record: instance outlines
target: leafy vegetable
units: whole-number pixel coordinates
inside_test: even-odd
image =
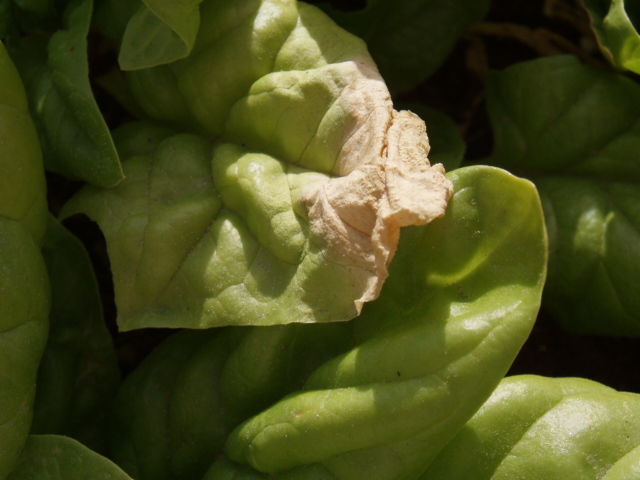
[[[623,393],[589,380],[574,378],[561,378],[555,379],[526,375],[506,378],[479,411],[448,445],[420,478],[425,480],[458,479],[514,479],[524,471],[532,478],[560,479],[573,478],[598,478],[607,480],[630,479],[640,473],[640,395]]]
[[[350,347],[350,323],[333,323],[318,325],[291,325],[266,328],[245,328],[211,329],[204,332],[184,331],[172,336],[153,352],[134,373],[127,378],[116,403],[111,445],[115,460],[135,478],[200,478],[215,457],[220,455],[228,434],[239,422],[265,408],[285,394],[301,387],[309,373],[326,360]]]
[[[259,325],[350,320],[360,312],[363,303],[376,298],[387,275],[387,267],[394,255],[401,226],[424,224],[443,215],[452,190],[440,167],[430,168],[427,159],[429,147],[422,120],[407,112],[396,112],[362,42],[341,30],[316,8],[301,5],[298,14],[295,2],[262,2],[255,11],[247,8],[238,17],[235,2],[219,2],[203,7],[203,22],[208,28],[195,45],[194,54],[170,72],[188,113],[182,111],[164,119],[159,111],[147,108],[149,116],[177,122],[186,114],[208,134],[224,143],[211,146],[210,140],[192,135],[176,135],[161,141],[146,157],[134,157],[124,166],[127,179],[115,189],[85,188],[65,209],[63,216],[84,212],[100,224],[108,240],[115,280],[121,330],[153,326],[201,328],[224,325]],[[154,91],[138,90],[144,83],[166,81],[165,70],[132,73],[133,90],[142,101],[141,107],[159,104]],[[241,32],[258,24],[257,42],[249,42]],[[238,58],[251,58],[251,63],[239,63]]]
[[[342,27],[366,41],[370,52],[387,83],[392,91],[406,91],[414,88],[440,67],[453,48],[460,35],[471,25],[481,20],[489,10],[490,0],[472,1],[465,0],[459,1],[436,0],[417,2],[409,0],[397,0],[393,2],[382,0],[367,0],[365,9],[352,12],[345,12],[327,7],[328,14]]]
[[[640,165],[635,154],[640,145],[640,86],[629,78],[584,65],[575,56],[557,56],[518,64],[502,72],[492,74],[488,92],[488,104],[495,140],[495,149],[488,161],[493,164],[536,174],[547,173],[569,175],[604,180],[640,182]]]
[[[637,312],[638,302],[636,276],[640,263],[640,254],[637,250],[640,225],[639,209],[640,187],[636,184],[611,183],[588,180],[551,177],[538,180],[538,184],[544,199],[545,213],[549,220],[550,244],[556,246],[550,255],[548,288],[545,298],[546,305],[556,313],[558,321],[569,330],[580,333],[639,336],[640,324]]]
[[[145,0],[138,10],[130,20],[124,32],[119,60],[121,67],[126,70],[146,68],[172,62],[188,55],[193,47],[200,24],[199,5],[203,0],[193,0],[185,2],[173,2],[165,0]]]
[[[495,149],[489,162],[529,175],[534,178],[543,195],[550,239],[549,281],[545,294],[545,304],[566,328],[575,332],[614,335],[640,335],[639,300],[637,295],[640,254],[637,249],[640,221],[638,206],[640,170],[637,154],[640,149],[640,86],[631,79],[582,65],[574,56],[559,56],[516,65],[500,73],[493,74],[489,89],[488,105],[494,129]]]
[[[30,107],[39,131],[46,165],[48,169],[101,186],[113,186],[122,180],[123,176],[119,160],[106,124],[96,103],[88,80],[87,37],[90,25],[93,1],[87,0],[78,0],[69,3],[65,12],[64,27],[47,38],[36,34],[22,39],[13,55],[24,79],[31,101]]]
[[[42,166],[42,155],[38,147],[37,136],[28,112],[27,101],[21,81],[4,47],[0,46],[0,132],[0,160],[4,174],[0,178],[0,217],[18,221],[37,244],[41,243],[45,233],[47,205],[45,195],[45,181]]]
[[[309,478],[310,471],[332,472],[330,478],[355,479],[364,475],[381,479],[404,478],[420,472],[457,429],[473,414],[504,374],[528,334],[538,308],[545,271],[546,248],[540,204],[532,185],[495,168],[472,167],[449,174],[457,190],[443,219],[405,232],[383,294],[352,323],[337,325],[292,325],[275,328],[230,329],[205,335],[187,331],[171,337],[128,378],[117,403],[113,445],[117,460],[133,477],[163,479],[200,478],[212,459],[224,452],[237,463],[248,463],[261,472],[278,472],[307,464],[318,464],[292,471],[293,478]],[[197,408],[185,409],[184,404],[196,404]],[[329,355],[344,352],[331,360]]]
[[[620,390],[637,389],[640,196],[637,0],[585,0],[585,8],[564,0],[541,2],[358,0],[313,6],[294,0],[0,0],[0,335],[0,480],[270,480],[585,479],[628,480],[640,476],[639,397],[584,379],[504,375],[531,372],[568,376],[592,371]],[[552,318],[574,333],[637,337],[619,340],[561,334]],[[545,306],[531,341],[516,359],[537,318],[541,300]],[[48,211],[67,222],[68,231]]]
[[[39,248],[46,225],[45,185],[41,154],[37,147],[37,135],[28,114],[27,101],[18,75],[4,47],[0,42],[0,158],[3,174],[0,187],[0,327],[0,397],[3,403],[0,412],[0,478],[4,478],[12,470],[29,432],[35,393],[35,380],[38,366],[46,341],[50,293],[45,266]]]

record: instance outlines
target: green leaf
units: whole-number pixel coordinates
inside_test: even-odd
[[[47,205],[45,196],[46,188],[42,160],[42,154],[39,147],[37,134],[28,110],[27,100],[21,80],[3,45],[0,42],[0,172],[0,216],[20,221],[31,234],[37,243],[41,243],[45,233]]]
[[[600,48],[606,57],[617,66],[640,74],[640,35],[637,30],[640,23],[640,2],[636,0],[601,0],[583,0],[583,4],[590,15],[592,26],[597,36]]]
[[[92,0],[72,1],[65,12],[65,28],[58,31],[49,39],[32,36],[24,39],[13,56],[25,81],[32,113],[37,125],[44,154],[46,168],[72,178],[84,180],[95,185],[110,186],[117,184],[123,177],[122,169],[107,126],[95,101],[88,78],[87,37],[91,20]]]
[[[526,472],[528,478],[560,479],[597,478],[609,480],[632,479],[639,473],[640,435],[640,395],[619,392],[590,380],[574,378],[548,378],[525,375],[505,379],[481,409],[446,447],[420,479],[425,480],[446,480],[462,478],[470,480],[512,480]]]
[[[106,36],[114,42],[119,43],[121,42],[124,32],[131,17],[141,8],[142,4],[141,0],[97,0],[94,7],[93,21],[96,27]]]
[[[109,460],[92,451],[80,443],[72,439],[61,436],[51,435],[31,435],[28,440],[21,454],[19,463],[15,470],[8,476],[6,480],[32,480],[36,479],[59,480],[82,480],[93,479],[132,480],[124,472]]]
[[[54,8],[54,0],[13,0],[13,3],[20,9],[35,14],[39,16],[45,16],[53,12]]]
[[[0,41],[0,172],[0,280],[0,390],[2,407],[0,411],[0,478],[4,478],[12,469],[29,432],[32,417],[36,377],[39,362],[46,343],[50,302],[50,293],[46,268],[39,248],[46,230],[46,189],[41,155],[34,126],[29,116],[25,92],[19,76],[4,47]]]
[[[494,133],[495,149],[487,163],[521,172],[569,174],[584,177],[622,181],[640,182],[640,165],[636,153],[640,148],[640,85],[628,78],[581,64],[574,56],[556,56],[517,64],[501,72],[493,72],[490,76],[487,102]]]
[[[212,150],[210,142],[200,137],[184,134],[163,139],[151,155],[133,157],[125,163],[126,178],[117,188],[104,190],[86,188],[66,205],[63,216],[82,211],[98,222],[106,236],[114,277],[119,326],[123,330],[152,326],[203,328],[227,324],[287,323],[293,319],[314,319],[314,307],[321,308],[324,322],[349,305],[332,298],[335,310],[319,295],[322,289],[331,291],[336,285],[322,286],[322,281],[314,276],[319,263],[329,275],[333,272],[340,294],[351,287],[340,279],[339,268],[323,261],[321,251],[306,251],[306,228],[294,213],[287,177],[302,183],[309,173],[287,172],[280,161],[222,145],[216,149],[214,162],[221,170],[217,183],[212,178]],[[262,189],[256,191],[242,186],[253,178]],[[244,205],[241,196],[246,193],[255,195]],[[352,305],[353,295],[344,300]],[[229,209],[222,209],[224,201]]]
[[[546,244],[541,207],[533,185],[497,169],[475,167],[456,170],[449,174],[456,188],[446,216],[426,226],[406,229],[383,294],[354,321],[356,348],[325,363],[309,377],[304,388],[238,426],[226,443],[226,454],[230,459],[287,480],[312,478],[396,480],[417,476],[483,403],[501,379],[529,333],[538,311],[546,264]]]
[[[6,39],[8,45],[26,34],[32,34],[36,32],[51,32],[57,30],[64,5],[58,0],[8,0],[7,3],[11,4],[9,14],[15,24]]]
[[[199,5],[203,0],[193,0],[177,2],[169,0],[144,0],[144,3],[130,19],[124,33],[119,58],[119,64],[123,70],[133,70],[147,68],[172,62],[188,56],[194,45],[200,24]]]
[[[472,167],[450,173],[457,190],[447,216],[424,227],[414,227],[405,231],[391,275],[380,298],[352,322],[308,325],[296,324],[268,327],[211,329],[203,332],[181,331],[163,342],[126,380],[115,404],[112,444],[115,460],[136,479],[179,480],[201,479],[208,465],[225,450],[227,456],[273,472],[273,461],[283,468],[312,463],[272,476],[276,479],[355,479],[394,480],[414,477],[426,467],[425,455],[434,455],[477,410],[501,379],[529,333],[539,305],[546,264],[546,248],[542,213],[537,194],[531,183],[494,168]],[[268,478],[247,465],[237,465],[223,458],[206,471],[206,480]],[[259,425],[264,426],[247,459],[237,457],[243,434]],[[228,437],[233,428],[248,417],[247,421]]]
[[[227,325],[261,325],[341,321],[356,317],[364,303],[377,297],[388,274],[387,267],[395,252],[401,227],[426,223],[443,215],[452,190],[441,167],[431,168],[427,160],[428,146],[423,121],[411,113],[394,111],[388,92],[362,42],[338,27],[317,8],[287,0],[243,1],[208,2],[202,12],[204,29],[190,57],[174,64],[129,73],[132,90],[151,118],[170,122],[183,131],[189,124],[204,136],[182,134],[160,139],[153,132],[150,144],[131,127],[127,134],[139,139],[144,148],[125,162],[126,181],[112,189],[85,188],[65,206],[63,216],[84,212],[99,223],[106,237],[113,270],[120,329],[166,326],[200,328]],[[119,142],[134,144],[119,133]]]
[[[57,221],[50,217],[43,252],[52,288],[52,301],[49,338],[39,369],[37,390],[31,434],[56,434],[70,436],[96,451],[106,451],[106,422],[120,382],[120,375],[110,335],[104,323],[98,288],[89,258],[81,242],[62,227]]]
[[[2,408],[0,412],[0,478],[4,478],[12,469],[29,432],[32,416],[37,370],[47,339],[50,295],[46,269],[39,247],[21,223],[0,215],[0,293],[0,359],[0,391],[2,395]]]
[[[334,20],[344,28],[365,40],[370,52],[392,92],[402,92],[411,90],[435,72],[450,54],[459,38],[466,29],[483,18],[489,10],[490,0],[425,0],[417,2],[410,0],[368,0],[366,9],[360,11],[348,12],[325,8]]]
[[[537,183],[541,193],[549,230],[550,253],[549,278],[544,298],[545,304],[554,314],[561,325],[570,332],[581,334],[640,336],[640,301],[638,275],[640,269],[640,185],[554,177],[539,178]]]
[[[519,64],[491,76],[488,98],[488,108],[494,130],[495,150],[487,161],[532,177],[542,191],[550,239],[550,268],[544,303],[565,329],[577,333],[640,336],[640,322],[636,312],[640,304],[635,280],[640,269],[640,252],[636,248],[639,224],[636,205],[640,183],[640,162],[636,153],[640,150],[640,85],[626,77],[583,65],[574,57],[558,56]]]
[[[221,455],[226,438],[232,429],[244,419],[258,412],[291,391],[301,388],[310,372],[325,361],[350,347],[350,326],[347,322],[317,325],[296,324],[272,327],[212,329],[201,332],[183,331],[169,338],[153,351],[125,381],[114,406],[111,445],[114,460],[134,477],[143,480],[199,480],[215,458]]]
[[[15,20],[13,16],[12,4],[11,0],[0,0],[0,38],[6,38],[11,31],[11,30],[15,28]]]

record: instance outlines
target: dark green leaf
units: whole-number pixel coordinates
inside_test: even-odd
[[[47,318],[49,309],[50,296],[46,270],[39,248],[22,224],[0,215],[0,293],[0,368],[0,387],[2,408],[0,410],[0,478],[4,478],[12,469],[30,429],[38,366],[46,342],[48,326]]]
[[[489,10],[490,0],[369,0],[366,8],[362,11],[344,12],[327,8],[328,13],[344,28],[365,40],[369,50],[391,91],[409,91],[435,72],[449,55],[461,34],[471,25],[481,20]]]
[[[13,17],[12,4],[11,0],[0,0],[0,39],[4,39],[14,27],[15,21]]]
[[[495,151],[487,161],[531,176],[543,192],[551,250],[549,278],[544,298],[546,306],[565,328],[573,332],[612,335],[640,335],[638,284],[636,280],[640,271],[640,252],[635,246],[639,243],[637,207],[640,177],[640,85],[624,76],[582,65],[574,56],[558,56],[519,64],[490,76],[488,108],[494,130]]]
[[[15,5],[20,9],[29,12],[33,13],[39,16],[46,16],[54,11],[54,6],[55,0],[12,0]]]
[[[495,149],[488,163],[520,172],[568,174],[592,178],[640,182],[640,164],[637,154],[640,149],[640,85],[628,78],[581,64],[574,56],[556,56],[518,64],[500,72],[493,72],[490,77],[487,102],[494,133]]]
[[[0,283],[0,478],[4,478],[12,470],[29,432],[32,417],[37,369],[47,339],[50,292],[46,269],[40,250],[46,227],[46,190],[41,156],[34,127],[29,116],[26,95],[18,74],[3,45],[0,41],[0,172]]]
[[[31,37],[24,40],[17,51],[12,53],[26,85],[32,114],[37,124],[44,153],[46,168],[70,177],[101,186],[113,186],[123,179],[121,165],[107,126],[96,103],[88,80],[87,35],[91,18],[92,0],[73,1],[66,11],[66,28],[58,31],[50,39]]]
[[[547,177],[536,180],[543,200],[548,227],[550,247],[549,278],[544,297],[545,304],[554,314],[564,328],[574,333],[611,335],[640,336],[640,185],[554,177]]]
[[[221,455],[228,434],[241,421],[265,408],[286,394],[302,387],[310,372],[328,359],[351,347],[350,323],[341,323],[307,325],[295,324],[274,327],[211,329],[204,331],[182,331],[162,343],[126,380],[115,404],[111,446],[114,460],[133,476],[141,480],[199,480],[215,458]]]
[[[106,424],[109,411],[119,385],[119,371],[110,336],[104,324],[98,288],[89,258],[81,242],[74,237],[50,216],[43,252],[52,288],[52,302],[49,339],[39,368],[37,392],[31,434],[58,434],[72,437],[96,451],[106,451]]]

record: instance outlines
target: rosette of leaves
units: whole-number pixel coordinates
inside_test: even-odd
[[[0,280],[0,393],[2,398],[0,412],[0,478],[4,478],[11,471],[26,440],[31,425],[37,371],[47,338],[50,295],[47,273],[40,249],[46,227],[47,212],[45,179],[36,131],[30,116],[22,82],[2,43],[0,43],[0,172]]]
[[[539,189],[544,206],[550,245],[549,276],[544,295],[544,304],[565,329],[577,333],[640,336],[640,286],[638,282],[640,267],[640,124],[640,84],[628,77],[581,64],[576,57],[558,56],[519,64],[491,74],[487,101],[495,139],[495,150],[487,162],[532,178]]]
[[[516,478],[526,472],[527,478],[562,479],[566,480],[583,479],[622,480],[637,478],[640,473],[640,394],[620,392],[593,381],[579,378],[549,378],[524,375],[505,379],[478,412],[445,448],[422,476],[421,480],[504,480]]]
[[[546,237],[539,198],[532,184],[493,167],[468,167],[448,174],[455,188],[446,216],[425,226],[408,228],[403,234],[390,275],[379,298],[365,307],[361,316],[349,322],[216,329],[180,332],[167,339],[127,378],[115,404],[111,443],[114,460],[133,477],[140,480],[237,479],[269,479],[393,480],[416,478],[488,397],[503,376],[528,335],[537,314],[546,268]]]
[[[305,323],[348,320],[358,315],[364,303],[376,299],[385,280],[403,226],[425,224],[443,215],[452,190],[441,166],[431,167],[427,158],[429,148],[424,122],[410,112],[395,112],[386,87],[362,41],[341,29],[317,8],[290,0],[206,1],[199,6],[200,28],[190,55],[180,61],[128,72],[132,92],[147,115],[186,133],[162,134],[160,127],[131,126],[116,135],[127,179],[114,188],[87,187],[66,205],[63,216],[84,212],[99,223],[106,237],[114,278],[121,330],[152,326],[201,328],[220,325]]]

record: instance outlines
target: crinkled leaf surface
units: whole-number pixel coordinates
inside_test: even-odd
[[[91,19],[92,0],[78,0],[70,3],[65,12],[65,26],[49,38],[36,36],[26,37],[12,55],[26,84],[32,115],[36,123],[45,157],[46,168],[72,178],[84,180],[92,184],[106,187],[117,184],[123,177],[121,165],[107,126],[95,101],[88,79],[87,38]]]
[[[107,417],[120,382],[120,375],[110,335],[105,326],[97,284],[89,258],[81,242],[50,216],[43,251],[52,289],[52,301],[48,342],[39,368],[32,434],[58,434],[73,437],[93,450],[106,451],[106,427]]]
[[[345,12],[329,8],[325,8],[335,21],[347,30],[364,39],[385,80],[393,92],[410,91],[437,70],[447,57],[462,34],[468,27],[482,19],[489,12],[490,0],[368,0],[366,8],[360,11]]]
[[[152,67],[172,62],[187,56],[193,47],[200,24],[199,5],[203,0],[192,0],[176,2],[172,0],[144,0],[137,12],[131,17],[124,32],[119,58],[119,64],[123,70],[132,70]]]
[[[479,411],[447,446],[422,476],[420,480],[509,480],[520,477],[524,471],[529,479],[566,480],[630,480],[640,474],[640,395],[620,392],[590,380],[574,378],[548,378],[526,375],[506,378]]]
[[[46,209],[44,175],[34,127],[28,115],[25,93],[17,72],[0,42],[0,165],[3,173],[0,184],[0,396],[2,407],[0,411],[0,478],[4,478],[11,471],[28,434],[31,423],[37,369],[46,341],[48,326],[47,322],[50,300],[50,294],[45,265],[40,252],[40,243],[46,227]]]
[[[403,237],[391,276],[378,300],[366,307],[361,317],[351,322],[309,325],[297,324],[267,327],[212,329],[203,332],[185,331],[172,336],[154,351],[125,382],[115,405],[112,442],[115,460],[136,479],[173,480],[200,479],[207,466],[221,454],[226,440],[226,452],[245,466],[222,459],[207,471],[206,480],[270,478],[251,468],[272,471],[309,463],[272,477],[279,479],[355,479],[394,480],[418,475],[426,466],[424,454],[435,455],[485,400],[503,376],[529,332],[538,310],[546,263],[546,243],[542,213],[536,192],[531,183],[494,168],[471,167],[448,174],[457,188],[447,215],[425,227],[411,227]],[[252,429],[263,431],[246,446],[248,457],[241,454]],[[252,418],[227,438],[239,421]]]
[[[560,56],[523,63],[491,76],[488,105],[495,136],[495,152],[488,161],[532,177],[542,191],[550,239],[550,261],[549,280],[545,295],[545,304],[566,329],[576,332],[615,335],[640,335],[638,272],[640,268],[638,200],[640,175],[640,86],[629,78],[583,65],[574,57]]]
[[[75,440],[63,436],[51,435],[31,435],[28,440],[22,452],[16,469],[8,476],[7,480],[98,480],[132,480],[122,470],[109,460],[94,452]]]
[[[65,207],[64,216],[83,211],[99,223],[106,236],[113,269],[120,325],[123,330],[151,326],[204,328],[208,326],[340,321],[356,317],[364,303],[378,297],[403,226],[423,224],[443,215],[452,190],[441,166],[431,167],[427,159],[429,148],[423,121],[413,114],[393,110],[389,94],[362,41],[342,30],[317,8],[287,0],[227,1],[202,3],[202,28],[191,56],[178,63],[129,73],[133,89],[150,116],[176,124],[185,121],[205,136],[182,134],[152,141],[153,148],[142,155],[132,154],[125,166],[127,179],[114,189],[86,188]],[[182,106],[162,102],[170,91]],[[131,130],[130,134],[148,146],[148,142]]]
[[[630,70],[636,73],[640,73],[640,35],[638,31],[640,23],[640,2],[636,0],[581,0],[590,15],[592,26],[596,33],[601,50],[614,65]]]
[[[484,401],[502,378],[529,332],[538,310],[546,265],[546,240],[540,202],[532,184],[500,170],[483,167],[459,169],[449,174],[456,188],[446,216],[424,227],[412,227],[405,232],[382,295],[353,322],[356,348],[325,363],[310,376],[302,390],[290,395],[239,426],[230,436],[225,451],[230,459],[284,479],[400,479],[416,477]],[[215,465],[211,471],[229,471],[229,463],[223,468]],[[228,478],[211,474],[210,479]]]

